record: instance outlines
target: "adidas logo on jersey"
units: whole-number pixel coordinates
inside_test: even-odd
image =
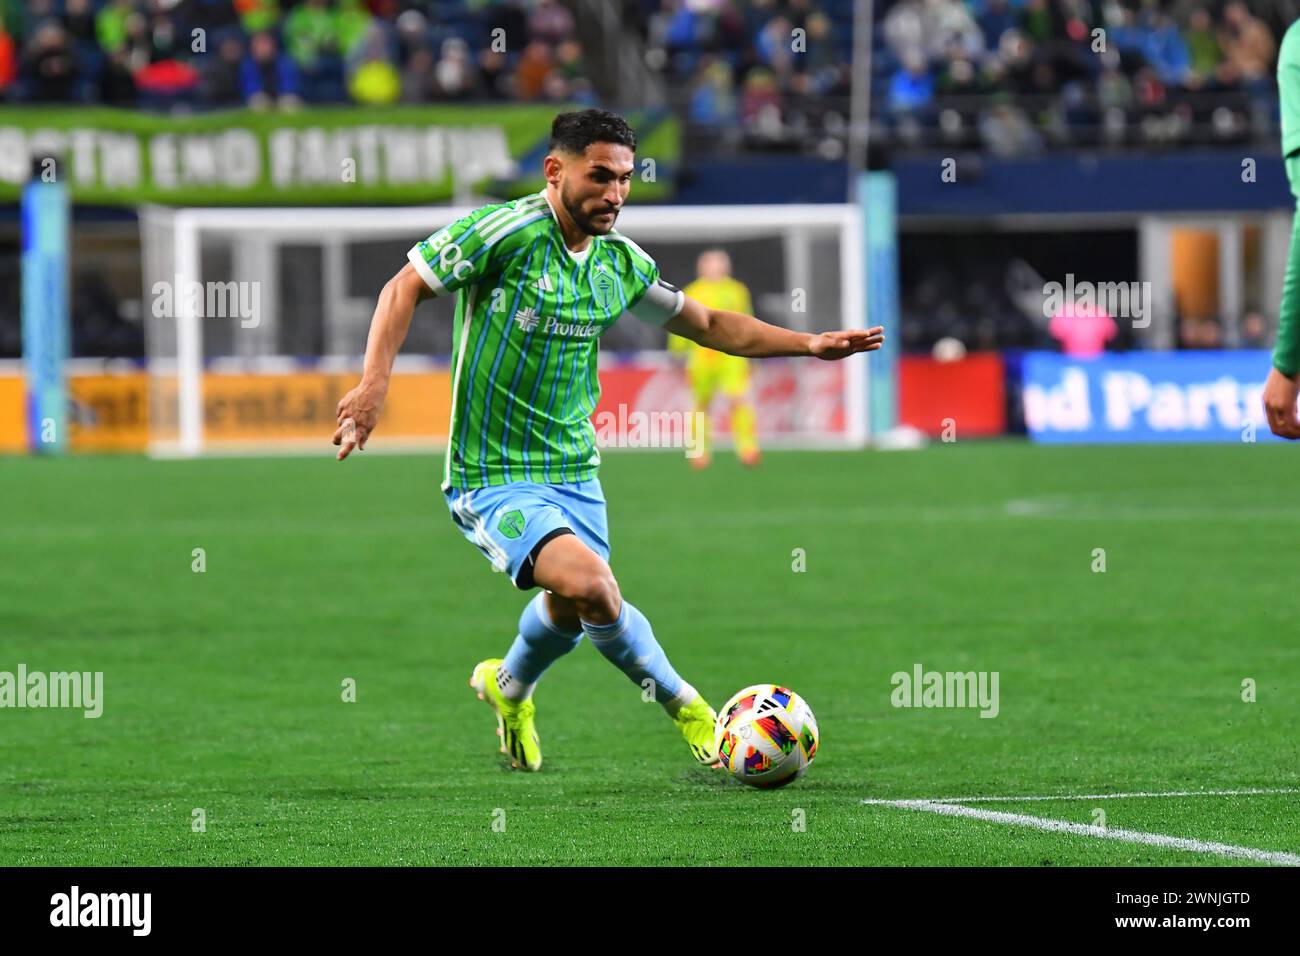
[[[549,292],[554,291],[553,285],[550,279],[549,275],[542,275],[535,283],[535,287],[543,291]]]

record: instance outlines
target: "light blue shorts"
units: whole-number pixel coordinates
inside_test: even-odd
[[[582,482],[558,484],[542,484],[523,481],[466,490],[453,488],[444,492],[452,518],[467,539],[477,546],[492,564],[494,570],[507,573],[517,588],[528,590],[536,586],[532,574],[536,554],[544,543],[568,529],[607,562],[610,554],[605,498],[598,478]]]

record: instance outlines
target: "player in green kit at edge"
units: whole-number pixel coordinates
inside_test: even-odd
[[[469,683],[495,711],[502,749],[516,767],[538,770],[542,762],[532,691],[548,666],[587,637],[602,654],[641,687],[651,688],[701,764],[715,765],[714,710],[671,666],[645,615],[623,598],[610,566],[605,501],[596,472],[600,459],[590,418],[598,401],[597,340],[624,312],[713,349],[746,357],[809,356],[830,360],[881,347],[882,328],[807,335],[774,326],[742,313],[707,309],[661,279],[654,259],[612,227],[629,194],[636,142],[632,129],[614,112],[591,109],[556,116],[543,168],[547,186],[538,194],[480,208],[413,246],[406,265],[383,288],[371,323],[361,383],[339,401],[334,439],[340,461],[364,445],[378,422],[395,356],[406,336],[416,303],[430,296],[455,294],[452,412],[441,487],[453,520],[469,540],[520,589],[543,588],[523,610],[515,639],[504,659],[485,659],[474,668]]]
[[[1300,393],[1300,231],[1300,214],[1293,221],[1293,232],[1284,277],[1277,336],[1272,356],[1273,365],[1263,391],[1263,401],[1269,426],[1275,434],[1292,439],[1300,438],[1300,420],[1297,416],[1297,398]],[[1281,109],[1282,149],[1286,172],[1292,193],[1300,204],[1300,21],[1295,21],[1287,31],[1280,46],[1277,70]]]

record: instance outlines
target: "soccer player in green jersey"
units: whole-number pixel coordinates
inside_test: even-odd
[[[652,257],[613,227],[628,194],[634,167],[635,135],[622,118],[602,109],[559,114],[553,122],[543,191],[511,202],[484,206],[419,242],[408,252],[408,264],[382,289],[370,328],[361,382],[340,401],[334,441],[340,461],[364,445],[378,422],[395,356],[406,336],[416,303],[430,296],[456,294],[451,422],[441,484],[453,522],[521,590],[542,589],[523,610],[515,639],[504,659],[485,659],[474,668],[469,683],[496,713],[497,728],[513,766],[539,770],[542,761],[532,691],[548,666],[587,636],[598,651],[644,689],[651,689],[702,764],[715,765],[714,712],[700,694],[674,671],[644,614],[623,598],[610,566],[605,500],[596,474],[600,459],[590,418],[598,401],[597,339],[625,312],[712,349],[743,357],[808,356],[832,360],[881,347],[882,328],[811,334],[782,329],[741,313],[705,308],[662,279]]]
[[[1300,438],[1300,420],[1297,416],[1297,399],[1300,394],[1300,230],[1300,214],[1294,218],[1292,238],[1284,278],[1277,336],[1272,356],[1273,365],[1264,388],[1263,401],[1270,429],[1276,434],[1291,439]],[[1282,149],[1286,172],[1292,193],[1300,200],[1300,21],[1295,21],[1287,31],[1280,46],[1277,71],[1281,107]]]

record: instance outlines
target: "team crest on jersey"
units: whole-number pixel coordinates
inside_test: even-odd
[[[525,529],[525,519],[520,510],[514,509],[504,515],[498,525],[498,530],[508,539],[518,539]]]
[[[615,285],[615,280],[601,268],[591,278],[591,287],[598,306],[607,313],[613,312],[613,308]]]

